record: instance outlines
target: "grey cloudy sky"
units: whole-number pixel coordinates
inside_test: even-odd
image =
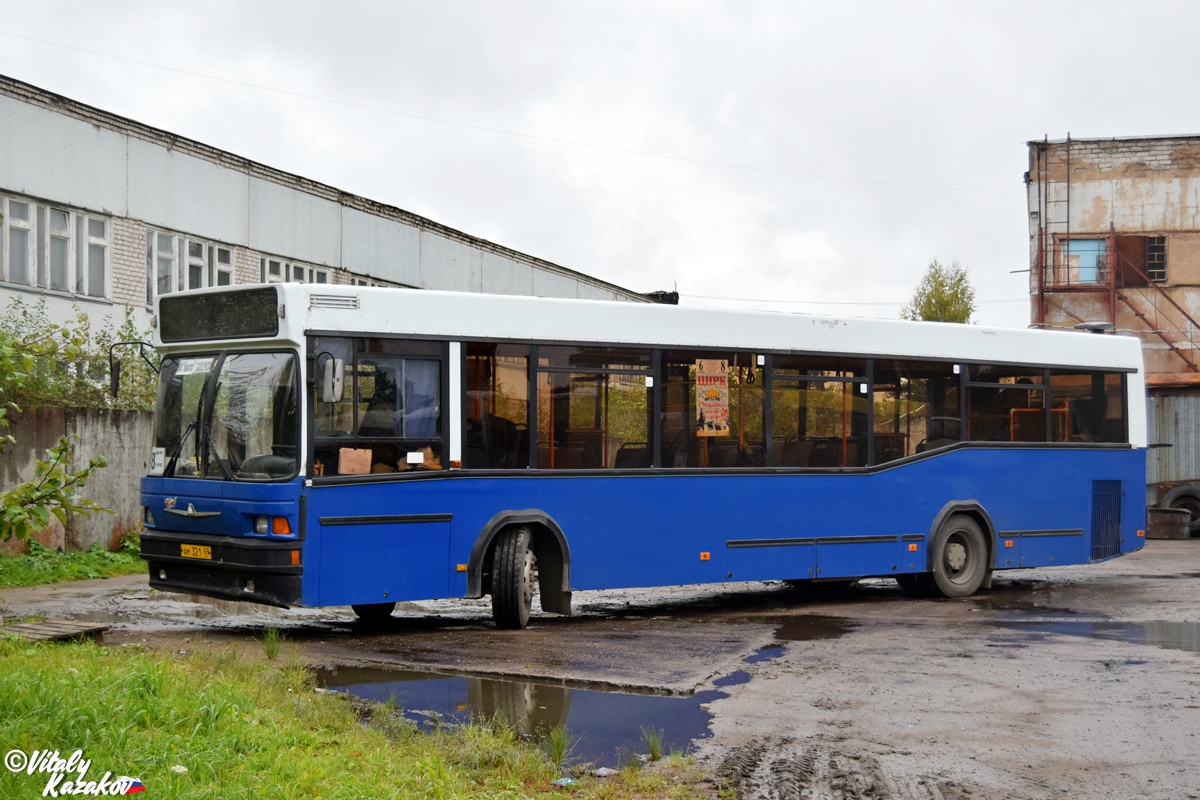
[[[99,107],[425,216],[476,235],[640,291],[677,287],[689,305],[747,305],[707,298],[753,298],[758,308],[894,318],[932,258],[968,266],[980,298],[979,323],[1024,327],[1028,320],[1027,275],[1028,244],[1022,177],[1028,139],[1180,133],[1198,131],[1192,86],[1200,63],[1196,4],[1089,2],[425,2],[39,2],[0,0],[0,72]],[[187,72],[340,101],[343,105],[191,75]],[[160,66],[154,67],[82,52],[93,51]]]

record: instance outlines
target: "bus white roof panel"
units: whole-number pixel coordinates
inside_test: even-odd
[[[559,299],[404,289],[284,284],[287,338],[299,339],[308,330],[444,337],[452,339],[512,339],[780,351],[802,351],[853,354],[885,353],[900,357],[1078,366],[1142,371],[1141,345],[1137,338],[1090,333],[998,328],[970,325],[821,316],[807,314],[694,308],[645,303]],[[358,296],[358,307],[323,307],[321,297],[344,298]],[[303,330],[293,329],[304,318]]]

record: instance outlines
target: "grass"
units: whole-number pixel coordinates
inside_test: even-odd
[[[268,660],[274,661],[278,656],[282,649],[283,645],[287,639],[286,634],[280,632],[278,628],[270,626],[265,629],[262,639],[259,641]]]
[[[89,551],[61,553],[29,541],[29,555],[0,556],[0,588],[11,588],[58,582],[107,577],[129,574],[146,573],[148,565],[138,557],[138,541],[136,535],[124,537],[120,547],[114,552],[107,551],[97,542]]]
[[[565,725],[557,725],[548,731],[543,742],[543,748],[551,765],[561,770],[570,756],[574,746],[574,739]]]
[[[664,729],[657,729],[652,726],[642,727],[642,740],[647,749],[650,761],[658,761],[662,759],[663,755],[663,749]]]
[[[564,793],[549,784],[561,774],[538,748],[504,725],[445,726],[434,733],[420,733],[391,706],[376,705],[363,712],[342,695],[316,692],[313,672],[286,656],[268,661],[253,650],[197,651],[184,656],[155,653],[138,646],[110,648],[92,643],[32,643],[11,637],[0,639],[0,737],[7,750],[58,749],[64,756],[80,747],[94,763],[87,777],[96,781],[107,772],[141,778],[149,796],[208,800],[250,798],[419,798],[562,797]],[[626,770],[606,780],[583,775],[568,794],[582,798],[697,797],[700,774],[692,763],[680,761],[657,770]],[[45,787],[45,777],[0,770],[0,797],[33,796]]]

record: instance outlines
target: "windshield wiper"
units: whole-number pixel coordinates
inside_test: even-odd
[[[163,473],[165,477],[173,477],[175,472],[177,462],[182,452],[185,443],[189,434],[197,429],[199,424],[199,418],[190,423],[181,434],[178,444],[169,458]]]

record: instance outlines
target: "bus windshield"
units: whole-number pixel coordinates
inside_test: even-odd
[[[161,459],[164,476],[205,478],[223,480],[273,480],[291,478],[297,473],[298,427],[298,403],[297,358],[292,352],[256,352],[195,356],[171,356],[162,360],[155,421],[156,460]]]

